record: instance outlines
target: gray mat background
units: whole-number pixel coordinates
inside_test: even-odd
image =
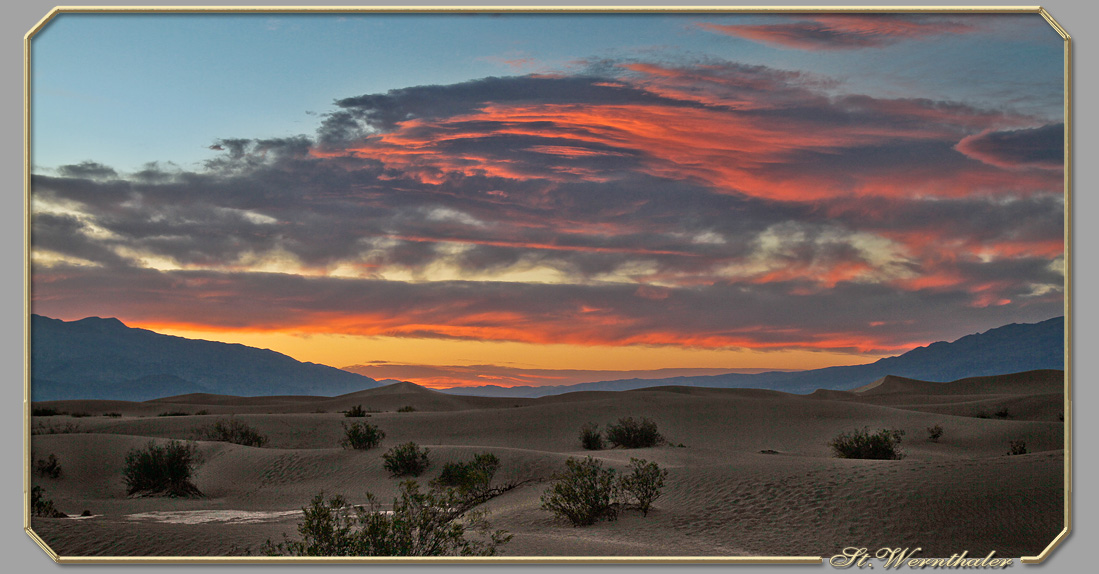
[[[7,463],[0,474],[0,555],[5,573],[74,570],[145,572],[255,572],[271,568],[257,565],[94,565],[55,565],[22,530],[22,422],[20,417],[23,379],[23,185],[22,181],[23,141],[22,112],[23,36],[57,3],[41,0],[7,3],[0,14],[0,49],[2,113],[0,209],[0,302],[0,382],[4,407],[0,422],[0,442]],[[1096,102],[1096,38],[1099,34],[1099,4],[1076,0],[1048,0],[1042,4],[1073,37],[1074,168],[1072,256],[1073,272],[1072,333],[1075,417],[1073,532],[1044,564],[1012,566],[1038,572],[1083,572],[1083,566],[1099,557],[1088,545],[1096,539],[1095,513],[1096,503],[1096,461],[1093,437],[1099,422],[1084,409],[1096,406],[1095,380],[1099,367],[1094,350],[1098,337],[1095,323],[1097,305],[1089,298],[1097,284],[1096,249],[1099,226],[1089,220],[1099,215],[1096,196]],[[286,572],[344,571],[367,568],[373,571],[419,573],[439,570],[517,572],[624,572],[638,570],[653,572],[692,570],[700,572],[728,571],[781,573],[831,570],[830,566],[673,565],[502,565],[390,566],[282,565],[275,569]],[[908,6],[917,4],[871,2],[795,0],[786,2],[759,0],[717,2],[702,0],[687,3],[694,6],[815,6]],[[374,4],[456,6],[582,5],[581,1],[458,2],[445,0],[414,2],[395,0]],[[608,0],[587,5],[612,6],[674,6],[672,1],[639,0],[628,2]],[[100,3],[72,2],[64,6],[150,6],[150,4],[122,1]],[[277,0],[265,3],[244,1],[222,5],[307,5]],[[988,2],[956,2],[965,6],[1009,6],[1030,5]],[[321,5],[363,6],[368,4],[333,0]],[[792,552],[796,552],[797,540],[790,540]],[[949,5],[949,2],[927,2],[931,5]],[[211,6],[214,2],[193,4]]]

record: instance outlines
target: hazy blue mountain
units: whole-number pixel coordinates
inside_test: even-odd
[[[502,387],[493,385],[447,389],[442,392],[463,395],[521,397],[535,397],[579,391],[613,391],[672,385],[730,388],[760,388],[799,394],[808,394],[818,389],[849,390],[871,383],[887,375],[893,375],[933,382],[948,382],[968,377],[1005,374],[1042,369],[1064,370],[1064,316],[1032,324],[1012,324],[963,337],[953,342],[939,342],[865,365],[834,367],[804,371],[681,377],[658,379],[628,379],[559,386],[529,387]]]
[[[277,352],[234,344],[182,338],[129,327],[116,319],[94,317],[68,322],[37,315],[31,315],[31,388],[33,401],[69,399],[111,399],[141,401],[167,396],[194,393],[207,393],[243,396],[294,395],[334,396],[380,386],[374,379],[323,365],[300,362]]]

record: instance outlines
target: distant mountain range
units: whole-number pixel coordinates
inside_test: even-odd
[[[128,327],[118,320],[94,317],[68,322],[32,314],[31,331],[31,400],[102,399],[141,401],[170,396],[197,393],[242,396],[307,395],[331,397],[378,387],[394,381],[381,381],[328,366],[301,362],[273,351],[236,344],[187,339]],[[660,386],[683,386],[768,389],[804,395],[819,389],[851,391],[889,375],[944,383],[968,377],[1006,374],[1041,369],[1064,370],[1064,316],[1033,324],[1012,324],[947,342],[939,342],[869,364],[800,371],[616,380],[559,386],[523,387],[482,386],[445,389],[447,394],[498,397],[536,397],[580,391],[615,391]]]
[[[381,386],[375,379],[323,365],[300,362],[277,352],[234,344],[190,339],[160,334],[147,330],[127,327],[118,319],[93,317],[69,322],[32,314],[31,321],[31,391],[33,401],[72,399],[108,399],[138,401],[190,393],[205,393],[244,396],[298,395],[334,396]]]
[[[938,382],[947,382],[969,377],[1007,374],[1042,369],[1064,370],[1064,316],[1032,324],[1012,324],[963,337],[953,342],[939,342],[865,365],[831,367],[806,371],[679,377],[659,379],[626,379],[559,386],[523,387],[502,387],[493,385],[444,389],[448,394],[508,397],[536,397],[580,391],[616,391],[659,386],[684,386],[768,389],[797,394],[808,394],[818,389],[837,390],[851,390],[871,383],[888,375]]]

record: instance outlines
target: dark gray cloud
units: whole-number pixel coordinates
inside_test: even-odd
[[[967,155],[990,164],[1003,167],[1034,167],[1058,170],[1063,169],[1065,140],[1064,123],[1044,125],[1037,128],[1002,131],[988,131],[965,138],[957,145],[957,149]]]
[[[57,170],[59,174],[66,177],[79,178],[112,178],[117,176],[117,172],[111,167],[90,160],[77,164],[60,166]]]

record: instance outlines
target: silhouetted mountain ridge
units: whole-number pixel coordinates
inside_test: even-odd
[[[87,398],[142,401],[166,396],[193,393],[206,393],[244,396],[305,395],[333,396],[379,386],[373,379],[324,365],[300,362],[274,351],[240,345],[170,336],[143,329],[130,328],[117,319],[92,317],[69,322],[37,315],[31,315],[31,390],[34,401]]]
[[[672,385],[726,388],[760,388],[807,395],[818,389],[835,390],[851,390],[871,383],[888,375],[938,382],[947,382],[969,377],[997,375],[1044,369],[1064,370],[1064,316],[1030,324],[1010,324],[981,333],[964,336],[953,342],[938,342],[865,365],[831,367],[806,371],[678,377],[659,379],[627,379],[558,386],[529,387],[500,387],[494,385],[445,389],[447,393],[463,395],[526,397],[536,397],[580,391],[630,390],[640,388]]]

